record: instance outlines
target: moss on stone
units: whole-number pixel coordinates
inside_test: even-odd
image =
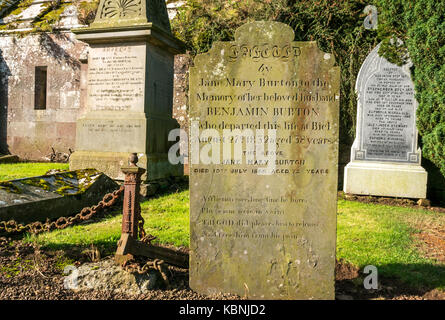
[[[73,190],[77,192],[73,192],[76,194],[79,192],[77,187],[72,186],[68,185],[64,185],[66,186],[63,186],[57,189],[55,192],[62,195],[68,194],[67,193],[68,190]],[[72,194],[73,194],[73,193],[69,193]]]
[[[43,189],[47,191],[51,190],[50,189],[50,184],[46,180],[36,177],[38,178],[31,178],[24,180],[20,181],[22,184],[29,185]]]
[[[17,15],[16,16],[23,12],[25,10],[29,8],[34,1],[35,0],[23,0],[25,1],[20,1],[16,4],[10,7],[13,9],[7,16],[13,15]]]
[[[22,36],[34,33],[45,32],[52,32],[60,20],[62,14],[69,5],[71,5],[71,2],[59,1],[51,1],[53,2],[44,3],[41,10],[31,22],[30,24],[31,30],[16,32],[15,33]],[[10,16],[17,16],[32,5],[34,0],[24,0],[12,5],[9,9],[5,10],[0,17],[3,19]],[[17,21],[14,20],[7,23],[0,25],[0,31],[5,30],[13,30],[17,28]]]
[[[60,21],[61,15],[70,4],[71,3],[67,3],[57,2],[55,3],[52,2],[44,4],[43,9],[39,14],[34,20],[32,24],[34,28],[33,29],[34,32],[52,32],[56,24]]]
[[[21,194],[23,191],[18,187],[11,182],[9,181],[0,181],[0,189],[10,193]]]

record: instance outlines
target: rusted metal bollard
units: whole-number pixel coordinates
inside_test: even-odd
[[[122,233],[128,233],[136,240],[138,236],[138,227],[141,216],[141,212],[139,200],[140,192],[141,177],[145,172],[146,170],[137,166],[136,164],[138,160],[137,154],[133,153],[130,157],[130,166],[120,168],[125,175],[124,186],[124,201],[123,210]]]
[[[123,217],[122,220],[122,229],[121,238],[118,243],[118,247],[115,258],[116,263],[121,264],[127,260],[132,259],[135,252],[131,249],[132,240],[138,240],[138,231],[139,222],[141,219],[141,212],[139,200],[140,196],[140,192],[141,176],[144,174],[146,170],[137,166],[138,158],[136,153],[132,153],[129,159],[130,165],[128,166],[120,168],[125,175],[124,186]]]
[[[188,268],[189,262],[189,256],[186,252],[181,252],[149,243],[145,243],[138,240],[139,232],[144,234],[143,230],[139,230],[139,226],[143,229],[143,222],[139,200],[140,196],[140,191],[141,177],[146,170],[137,166],[136,164],[138,160],[136,153],[133,153],[130,157],[130,165],[126,167],[121,168],[122,172],[125,173],[124,190],[124,197],[122,227],[121,237],[118,243],[118,247],[115,256],[115,262],[120,265],[136,256],[144,256],[153,259],[160,259],[169,264],[184,268]]]

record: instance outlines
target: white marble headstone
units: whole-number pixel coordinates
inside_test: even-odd
[[[353,150],[353,160],[411,163],[420,163],[420,152],[417,145],[416,112],[417,102],[414,96],[414,85],[411,79],[409,68],[410,64],[400,67],[391,63],[378,55],[379,44],[368,56],[361,68],[356,84],[356,90],[358,94],[357,137],[357,144]]]
[[[355,194],[399,197],[412,198],[426,198],[427,173],[421,166],[421,151],[418,145],[418,134],[416,126],[416,111],[418,103],[415,98],[414,85],[412,81],[410,72],[411,62],[400,67],[379,56],[378,52],[380,44],[370,52],[359,72],[356,84],[356,90],[358,97],[356,137],[351,150],[351,162],[345,167],[344,186],[344,192]]]

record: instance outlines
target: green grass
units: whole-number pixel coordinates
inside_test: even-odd
[[[423,257],[416,245],[418,244],[413,235],[418,232],[421,225],[445,226],[445,214],[437,213],[432,211],[363,203],[339,200],[338,205],[337,240],[337,258],[345,260],[361,268],[367,265],[373,265],[377,267],[380,275],[398,279],[410,286],[415,287],[428,285],[432,288],[445,288],[445,265],[437,263],[430,259]]]
[[[445,225],[445,214],[432,211],[338,200],[337,246],[337,257],[362,268],[367,265],[373,265],[378,268],[379,276],[396,278],[410,286],[445,289],[445,265],[437,263],[423,256],[413,235],[421,229],[425,230],[431,227],[444,229]],[[158,196],[140,204],[145,222],[145,231],[158,237],[157,242],[179,246],[189,246],[189,190]],[[120,237],[121,219],[120,208],[117,208],[115,213],[104,218],[99,222],[68,228],[38,235],[26,235],[25,241],[33,241],[49,248],[60,249],[79,246],[88,247],[92,244],[106,249],[109,253],[116,249],[116,244]],[[66,164],[19,164],[11,165],[0,165],[0,179],[8,179],[41,174],[52,168],[67,169]]]
[[[159,238],[154,242],[182,246],[189,246],[189,191],[187,190],[167,195],[164,195],[141,203],[141,212],[145,221],[144,228],[147,234],[151,234]],[[51,232],[37,235],[27,235],[24,241],[32,241],[49,248],[58,249],[73,246],[78,246],[87,247],[92,244],[102,248],[108,252],[116,249],[116,244],[120,237],[121,230],[122,214],[107,216],[99,222],[85,225],[78,225],[62,230],[55,230]]]
[[[410,286],[417,287],[445,288],[445,266],[426,258],[418,251],[413,235],[420,224],[445,226],[445,218],[443,214],[430,211],[339,200],[338,204],[337,257],[362,268],[367,265],[375,265],[378,269],[380,276],[396,278]],[[158,242],[184,246],[189,246],[189,191],[182,191],[146,201],[141,204],[142,214],[145,220],[145,231],[158,237]],[[114,251],[120,235],[121,219],[121,214],[107,217],[100,222],[84,225],[79,225],[63,230],[59,230],[34,236],[27,236],[27,241],[32,241],[51,248],[63,248],[69,246],[82,246],[86,247],[92,244],[108,249],[108,253]]]
[[[68,170],[70,164],[62,163],[17,163],[15,164],[0,164],[0,181],[17,179],[26,177],[30,177],[43,175],[49,170],[53,169],[57,169]]]

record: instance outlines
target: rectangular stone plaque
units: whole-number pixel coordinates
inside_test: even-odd
[[[235,32],[235,42],[215,42],[210,52],[195,57],[195,65],[190,71],[190,136],[191,156],[190,183],[191,240],[190,249],[190,286],[198,292],[209,294],[219,292],[233,293],[253,299],[334,299],[335,260],[339,97],[340,69],[334,65],[334,56],[319,50],[315,42],[294,42],[294,31],[287,25],[276,22],[256,22],[242,26]]]
[[[78,121],[78,126],[81,128],[78,130],[77,141],[78,145],[82,146],[82,150],[87,151],[96,151],[99,144],[101,147],[101,151],[112,152],[125,152],[129,153],[133,150],[139,151],[145,149],[146,132],[147,132],[145,119],[131,119],[129,116],[127,119],[117,118],[111,119],[82,119]]]
[[[146,44],[127,43],[125,44],[110,44],[92,45],[90,49],[90,54],[88,68],[88,104],[92,111],[123,111],[144,112],[145,86],[145,72]]]

